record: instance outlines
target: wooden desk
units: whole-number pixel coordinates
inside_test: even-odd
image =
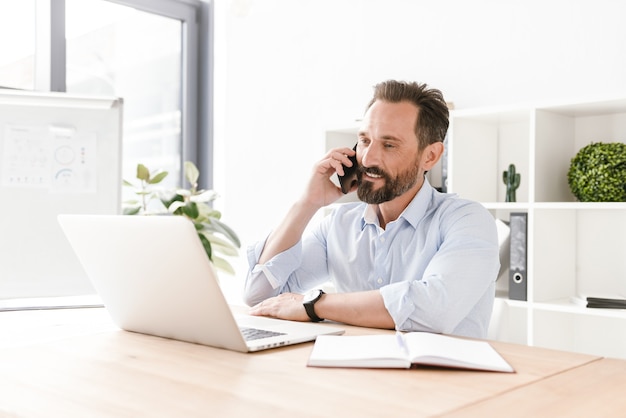
[[[528,385],[442,416],[451,418],[472,416],[481,417],[507,416],[507,418],[550,417],[620,417],[626,416],[626,398],[623,393],[626,386],[626,361],[604,358],[549,377],[533,384]],[[507,411],[506,415],[501,413]]]
[[[561,412],[578,413],[577,404],[588,405],[590,393],[598,396],[609,415],[623,412],[623,398],[614,399],[618,386],[626,384],[626,361],[604,360],[594,356],[495,342],[491,343],[518,372],[513,374],[423,368],[410,370],[327,369],[305,367],[313,343],[308,343],[250,354],[245,354],[122,331],[114,327],[103,308],[76,310],[0,312],[0,416],[127,417],[150,416],[183,417],[206,416],[214,417],[377,416],[385,417],[460,416],[565,416]],[[347,326],[347,335],[387,332]]]

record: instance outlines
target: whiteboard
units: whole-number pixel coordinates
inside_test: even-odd
[[[123,101],[117,98],[99,98],[75,96],[62,93],[46,93],[0,90],[0,299],[80,295],[95,293],[57,223],[57,215],[63,213],[120,214],[121,201],[121,150]]]

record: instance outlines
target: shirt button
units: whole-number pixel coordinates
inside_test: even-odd
[[[385,237],[381,237],[380,240],[380,241],[384,243],[386,241]]]
[[[377,281],[378,284],[382,284],[383,283],[383,279],[382,278],[378,278]]]

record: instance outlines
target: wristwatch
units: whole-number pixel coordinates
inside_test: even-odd
[[[307,314],[312,322],[319,322],[325,320],[317,315],[314,310],[314,304],[326,293],[320,289],[316,289],[310,291],[305,294],[303,300],[303,304]]]

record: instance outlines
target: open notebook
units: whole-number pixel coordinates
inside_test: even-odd
[[[289,321],[245,315],[234,316],[222,292],[213,268],[206,255],[192,223],[184,217],[176,216],[58,215],[58,220],[70,244],[116,325],[125,330],[244,352],[254,351],[314,340],[321,334],[342,334],[345,330],[331,325]]]
[[[509,363],[485,340],[475,340],[425,332],[415,332],[401,333],[394,335],[387,334],[380,335],[349,336],[338,338],[331,336],[323,336],[316,340],[308,362],[308,366],[327,367],[391,368],[410,368],[418,365],[501,372],[515,372]]]

